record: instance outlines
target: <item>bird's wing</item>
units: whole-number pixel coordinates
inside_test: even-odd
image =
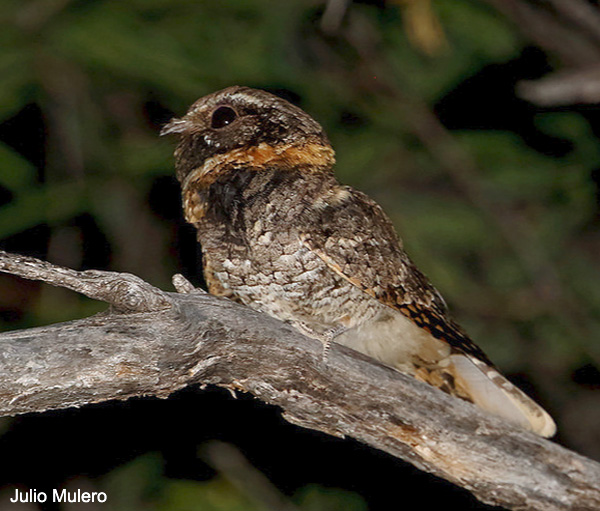
[[[449,316],[445,302],[439,293],[411,261],[405,252],[391,222],[378,204],[364,194],[349,187],[341,187],[330,192],[329,197],[314,204],[300,236],[302,244],[317,256],[336,274],[387,306],[399,311],[419,327],[451,346],[450,364],[441,369],[421,372],[421,379],[470,401],[491,412],[544,436],[552,436],[557,429],[551,417],[538,405],[499,373],[485,354]]]
[[[440,294],[414,264],[404,250],[391,222],[378,204],[364,194],[349,187],[341,187],[344,193],[338,192],[336,201],[327,201],[312,208],[312,218],[306,223],[307,227],[300,235],[303,245],[317,255],[334,272],[382,303],[401,312],[418,326],[431,333],[434,337],[450,344],[454,350],[471,355],[489,365],[494,366],[482,350],[474,344],[449,316],[446,305]]]

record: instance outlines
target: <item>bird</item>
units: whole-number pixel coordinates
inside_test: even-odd
[[[241,86],[231,86],[198,99],[182,117],[170,120],[159,134],[178,136],[174,157],[176,176],[181,185],[184,219],[195,226],[202,254],[203,273],[210,293],[231,299],[286,322],[304,334],[328,345],[333,342],[345,345],[451,395],[470,402],[495,415],[543,437],[553,437],[557,428],[549,413],[509,381],[451,317],[444,299],[408,256],[394,227],[382,208],[367,195],[338,181],[334,173],[336,155],[322,126],[299,107],[267,91]]]

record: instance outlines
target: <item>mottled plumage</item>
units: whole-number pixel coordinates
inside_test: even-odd
[[[443,298],[407,256],[391,223],[381,208],[365,194],[338,183],[333,173],[334,153],[321,126],[302,110],[266,92],[242,87],[232,87],[199,99],[182,119],[173,119],[162,131],[180,135],[175,155],[177,176],[181,183],[186,219],[196,226],[202,250],[205,277],[211,293],[226,296],[288,322],[306,334],[325,341],[333,340],[365,353],[389,365],[546,437],[555,434],[555,424],[547,413],[497,372],[487,357],[451,319]]]

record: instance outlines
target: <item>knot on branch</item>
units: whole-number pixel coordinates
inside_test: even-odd
[[[171,301],[164,292],[150,285],[138,277],[131,274],[121,273],[113,280],[108,282],[106,288],[106,295],[102,299],[110,303],[116,309],[123,312],[148,312],[171,308]]]

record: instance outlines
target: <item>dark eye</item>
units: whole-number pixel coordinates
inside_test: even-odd
[[[225,106],[221,106],[214,111],[212,115],[211,122],[211,127],[215,129],[219,129],[224,127],[230,124],[237,118],[237,114],[235,110],[229,107]]]

